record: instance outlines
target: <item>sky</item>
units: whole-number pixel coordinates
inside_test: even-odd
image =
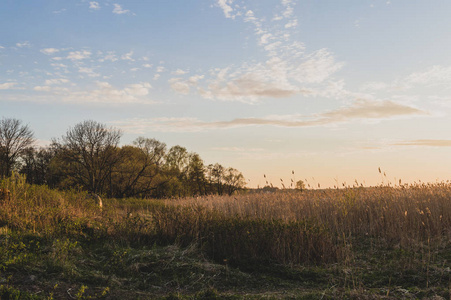
[[[1,0],[0,5],[0,117],[20,119],[33,130],[39,146],[46,146],[52,139],[63,136],[74,125],[85,120],[93,120],[123,130],[122,144],[129,144],[139,136],[156,139],[167,144],[168,148],[178,144],[200,155],[206,164],[217,163],[241,170],[251,188],[268,184],[289,186],[291,181],[303,180],[312,187],[330,187],[361,183],[367,186],[390,182],[432,182],[449,180],[451,172],[451,1],[397,0],[156,0],[143,1],[131,0],[40,0]]]

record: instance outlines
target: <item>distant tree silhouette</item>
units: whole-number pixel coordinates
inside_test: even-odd
[[[92,120],[88,120],[78,124],[68,130],[66,134],[60,142],[54,141],[58,148],[58,157],[64,165],[64,170],[76,184],[80,185],[90,192],[98,194],[105,192],[105,186],[108,182],[114,167],[118,164],[120,157],[117,150],[121,135],[120,131],[113,128],[109,128],[105,125]]]
[[[301,191],[305,190],[306,186],[305,188],[305,183],[301,180],[300,180],[296,182],[296,189]]]
[[[27,125],[23,125],[21,120],[6,118],[0,119],[0,176],[3,177],[10,176],[16,163],[17,163],[19,158],[25,153],[26,149],[30,147],[34,142],[34,134]]]
[[[59,140],[54,140],[50,146],[40,149],[30,146],[33,140],[31,131],[19,121],[5,120],[0,129],[5,136],[10,137],[9,130],[19,128],[17,132],[24,147],[13,148],[15,155],[10,155],[11,142],[7,143],[3,137],[0,144],[0,171],[3,176],[10,175],[13,165],[27,178],[27,182],[33,184],[45,184],[53,188],[66,189],[79,188],[94,194],[120,198],[125,197],[164,198],[226,193],[230,195],[245,188],[244,176],[236,169],[224,167],[217,163],[206,166],[200,155],[178,145],[166,150],[166,144],[151,138],[139,137],[130,145],[119,146],[121,131],[91,120],[82,122],[69,129]]]

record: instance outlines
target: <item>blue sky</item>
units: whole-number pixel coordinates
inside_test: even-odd
[[[156,138],[170,146],[178,144],[199,153],[207,164],[216,162],[239,169],[249,180],[249,186],[265,185],[264,173],[275,186],[282,180],[289,183],[294,169],[296,178],[328,186],[355,181],[376,184],[384,180],[425,181],[446,180],[450,174],[451,82],[451,1],[378,0],[316,1],[275,0],[269,1],[256,0],[86,1],[21,1],[5,0],[0,3],[0,117],[20,118],[34,130],[39,145],[45,145],[53,138],[62,136],[70,126],[87,119],[93,119],[124,130],[123,143],[129,143],[139,136]],[[388,177],[382,178],[377,170],[380,166]]]

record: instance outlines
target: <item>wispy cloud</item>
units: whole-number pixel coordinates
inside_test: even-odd
[[[126,85],[124,88],[120,89],[113,86],[107,82],[97,82],[97,88],[93,90],[76,91],[71,93],[62,95],[64,101],[73,103],[84,104],[90,103],[105,104],[118,104],[133,103],[150,104],[154,102],[147,98],[149,91],[152,87],[150,83],[144,82]]]
[[[98,2],[94,1],[90,2],[89,3],[89,8],[93,10],[99,10],[100,8],[100,4]]]
[[[233,4],[233,0],[217,0],[217,4],[223,11],[225,17],[234,19],[235,17],[235,15],[231,14],[235,11],[234,10],[231,6]]]
[[[176,132],[191,132],[207,130],[235,128],[241,127],[256,126],[299,127],[306,127],[323,126],[360,120],[378,120],[427,115],[428,113],[416,108],[396,103],[392,101],[379,101],[357,100],[352,105],[335,110],[315,115],[309,118],[296,115],[282,116],[270,116],[266,118],[240,118],[227,121],[220,121],[208,122],[193,118],[167,118],[145,119],[131,119],[115,122],[115,125],[122,128],[126,131],[137,133],[144,133],[149,131]]]
[[[49,79],[45,81],[45,84],[48,85],[58,85],[60,84],[69,83],[69,80],[65,78],[58,78],[54,79]]]
[[[129,51],[131,52],[126,53],[121,56],[121,59],[125,60],[134,61],[135,61],[132,57],[134,52],[133,51]]]
[[[23,41],[25,42],[20,42],[16,43],[16,46],[19,48],[30,48],[31,46],[30,42],[28,41]]]
[[[243,152],[241,153],[248,152],[261,152],[265,150],[262,148],[253,148],[235,147],[212,147],[211,150],[225,152]]]
[[[56,11],[51,12],[55,14],[60,14],[68,10],[64,8]]]
[[[77,51],[69,52],[67,59],[74,60],[81,60],[85,59],[90,58],[90,57],[92,53],[91,52],[86,50],[81,50],[83,51]]]
[[[131,10],[123,9],[121,5],[115,3],[115,4],[112,5],[114,6],[113,13],[116,14],[126,14],[130,12],[130,11]]]
[[[283,26],[271,24],[267,19],[258,17],[255,12],[247,7],[232,6],[234,1],[218,0],[217,4],[223,11],[227,19],[240,16],[245,23],[250,23],[254,28],[254,32],[258,44],[268,57],[266,61],[250,63],[244,63],[239,66],[231,65],[226,67],[213,69],[205,81],[207,85],[200,85],[198,89],[199,94],[206,98],[253,103],[264,97],[277,98],[286,98],[297,94],[302,95],[319,95],[324,88],[321,84],[327,84],[331,77],[344,66],[344,62],[338,62],[333,54],[328,49],[321,49],[305,54],[305,48],[303,44],[291,40],[290,30],[297,26],[298,20],[293,16],[295,1],[289,0],[281,0],[282,11],[274,17],[272,21],[287,20]]]
[[[189,94],[190,90],[190,86],[187,82],[180,78],[172,78],[168,81],[172,89],[177,92],[185,95]]]
[[[173,90],[181,94],[188,95],[192,87],[196,87],[198,84],[198,82],[204,78],[204,75],[192,75],[194,76],[190,76],[188,79],[178,78],[172,78],[168,80],[168,82]]]
[[[51,87],[49,86],[36,86],[32,89],[35,91],[42,92],[47,92],[51,91]]]
[[[212,99],[231,100],[246,102],[254,102],[263,97],[280,98],[290,97],[297,94],[306,95],[314,95],[319,93],[315,90],[323,90],[324,87],[319,88],[314,85],[325,82],[330,76],[341,68],[344,64],[335,62],[334,56],[325,49],[321,49],[301,59],[273,57],[265,62],[252,65],[244,64],[239,68],[230,68],[218,69],[213,72],[214,76],[209,82],[208,86],[199,88],[199,92],[203,97]]]
[[[54,48],[44,48],[46,49],[41,49],[40,52],[47,55],[51,55],[59,52],[61,50]]]
[[[13,89],[15,85],[16,87],[17,83],[13,82],[8,82],[6,83],[0,83],[0,90],[4,90]]]
[[[114,62],[118,60],[118,59],[114,51],[109,51],[105,54],[101,53],[99,53],[101,57],[97,60],[100,62],[109,61]]]
[[[95,72],[93,68],[85,67],[79,67],[78,70],[79,73],[85,74],[90,77],[99,77],[100,75],[100,74]]]
[[[430,139],[427,139],[423,140],[418,140],[406,141],[393,144],[393,145],[398,146],[418,146],[437,147],[451,147],[451,140],[438,140]]]
[[[188,73],[188,72],[181,69],[177,69],[176,71],[172,72],[172,74],[177,75],[183,75]]]
[[[419,84],[429,86],[436,86],[444,84],[451,84],[451,66],[444,66],[436,65],[431,67],[427,70],[421,72],[417,72],[410,75],[403,81],[406,85],[410,86],[414,86]]]
[[[435,65],[424,70],[415,72],[403,77],[397,79],[392,82],[368,82],[362,85],[360,89],[364,91],[374,92],[383,90],[396,91],[404,91],[420,87],[427,88],[434,88],[441,86],[448,88],[451,83],[451,66]]]
[[[371,119],[386,119],[398,117],[420,115],[428,115],[428,113],[417,108],[397,103],[389,100],[383,101],[370,101],[361,99],[354,102],[354,104],[348,107],[344,107],[334,111],[324,113],[320,115],[324,121],[340,122],[355,119],[362,119],[366,120]]]

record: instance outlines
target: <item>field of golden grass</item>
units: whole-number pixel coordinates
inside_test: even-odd
[[[315,190],[286,190],[273,193],[247,193],[231,196],[208,196],[196,198],[156,200],[130,199],[103,199],[103,208],[99,208],[81,191],[56,191],[43,186],[27,185],[21,176],[2,180],[0,188],[10,192],[0,200],[0,295],[24,295],[30,299],[50,299],[52,295],[67,296],[68,291],[76,289],[80,300],[84,297],[117,299],[128,293],[133,300],[139,294],[152,298],[163,298],[176,295],[180,298],[194,299],[205,293],[222,297],[255,297],[272,294],[276,299],[285,297],[276,291],[283,290],[295,298],[395,298],[450,297],[449,289],[451,280],[451,183],[422,184]],[[174,263],[163,254],[169,251],[179,253]],[[240,276],[248,276],[248,286],[239,280]],[[195,276],[196,286],[190,283]]]

